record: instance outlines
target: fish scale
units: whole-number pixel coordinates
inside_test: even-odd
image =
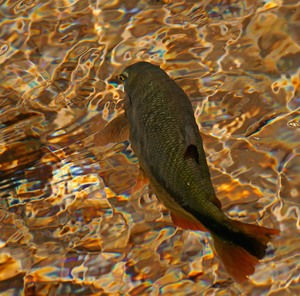
[[[207,199],[214,191],[209,177],[204,150],[200,151],[200,162],[205,165],[197,165],[194,161],[184,158],[184,154],[187,147],[184,139],[185,127],[183,124],[192,124],[192,128],[196,130],[195,135],[199,137],[197,140],[202,146],[202,142],[189,100],[183,91],[164,72],[154,69],[156,79],[153,82],[153,75],[149,75],[149,72],[141,73],[138,82],[128,96],[127,100],[135,100],[135,102],[126,114],[130,122],[134,122],[131,126],[131,135],[130,139],[132,146],[140,161],[144,170],[150,172],[160,183],[163,182],[168,189],[181,200],[177,200],[180,204],[193,203],[201,210],[208,207]],[[160,90],[163,82],[164,89]],[[204,200],[204,204],[202,204],[202,195]],[[200,178],[204,175],[204,179]]]

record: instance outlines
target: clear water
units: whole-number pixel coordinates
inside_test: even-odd
[[[300,181],[300,6],[297,0],[249,1],[149,1],[143,0],[33,1],[0,1],[0,278],[0,293],[6,295],[298,295],[300,267]],[[189,95],[203,136],[214,186],[225,211],[235,219],[281,229],[281,235],[273,240],[267,255],[248,282],[242,285],[231,281],[210,248],[211,237],[204,233],[180,230],[171,223],[169,213],[145,187],[143,192],[130,194],[138,172],[138,163],[127,142],[102,147],[94,136],[106,123],[121,112],[122,89],[113,79],[126,66],[141,59],[161,65]]]

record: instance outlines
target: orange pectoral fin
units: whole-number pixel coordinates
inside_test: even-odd
[[[178,227],[183,228],[181,229],[191,230],[202,231],[207,232],[208,231],[199,221],[195,220],[189,220],[189,219],[182,216],[178,215],[173,212],[171,212],[171,217],[174,224]]]
[[[123,113],[112,120],[105,126],[103,130],[100,131],[94,135],[94,142],[96,146],[102,146],[106,145],[110,143],[116,143],[125,141],[129,139],[129,123],[124,113]]]

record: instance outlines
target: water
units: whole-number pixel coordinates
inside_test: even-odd
[[[297,0],[249,1],[104,1],[37,1],[0,1],[0,223],[0,290],[3,295],[290,295],[299,295],[300,235],[299,184],[300,164],[300,111],[300,6]],[[114,77],[128,65],[141,59],[161,65],[189,95],[203,137],[214,186],[226,212],[239,220],[281,229],[281,235],[273,240],[267,255],[248,282],[241,286],[230,280],[210,248],[211,237],[204,233],[180,230],[172,224],[168,213],[146,186],[142,191],[130,194],[138,172],[138,163],[128,142],[104,146],[93,135],[102,129],[106,123],[121,112],[122,88],[115,83]]]

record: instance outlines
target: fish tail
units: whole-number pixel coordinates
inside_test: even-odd
[[[214,247],[216,252],[219,256],[223,264],[225,269],[235,281],[241,283],[247,280],[249,276],[255,272],[255,265],[257,265],[260,259],[264,257],[266,252],[267,244],[271,239],[273,235],[279,234],[279,231],[275,229],[270,229],[256,225],[248,224],[233,220],[229,220],[229,224],[227,228],[227,233],[222,235],[211,233],[214,240]]]

